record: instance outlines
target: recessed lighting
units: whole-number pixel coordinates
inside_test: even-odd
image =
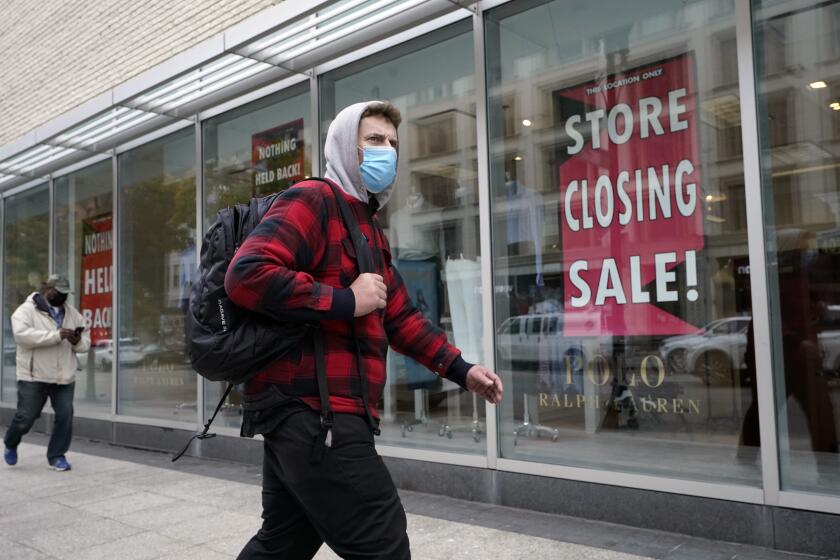
[[[516,161],[522,161],[523,159],[524,158],[520,155],[518,155],[513,158],[515,162]]]
[[[527,119],[523,119],[522,122],[522,123],[525,127],[529,127],[533,124],[531,120]]]
[[[812,82],[809,84],[809,88],[814,89],[822,89],[827,87],[827,83],[824,81],[820,80],[818,81]]]

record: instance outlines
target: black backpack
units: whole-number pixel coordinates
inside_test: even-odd
[[[237,384],[247,381],[264,366],[298,345],[307,330],[298,323],[280,323],[258,314],[238,307],[229,298],[224,287],[225,274],[237,250],[280,195],[274,194],[220,210],[215,221],[207,231],[202,242],[198,278],[191,288],[186,324],[186,330],[190,362],[195,371],[209,380]]]
[[[186,319],[186,336],[190,361],[195,371],[210,381],[227,382],[228,386],[211,417],[200,434],[195,434],[172,460],[176,460],[185,453],[193,439],[206,439],[216,436],[207,432],[233,387],[249,380],[270,363],[290,351],[300,347],[305,337],[318,329],[318,325],[291,321],[287,323],[279,322],[254,312],[240,308],[229,299],[224,287],[225,274],[236,252],[281,194],[276,193],[265,197],[253,198],[249,202],[222,209],[206,233],[202,242],[197,280],[191,288]],[[333,190],[345,225],[350,233],[360,259],[359,265],[362,272],[371,270],[371,259],[367,244],[349,207],[335,187],[324,181]],[[326,376],[323,365],[323,336],[315,336],[316,366],[323,413],[332,417],[326,392]]]

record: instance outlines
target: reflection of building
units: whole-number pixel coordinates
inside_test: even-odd
[[[460,1],[395,2],[393,14],[363,3],[377,21],[362,19],[356,2],[310,3],[319,13],[295,14],[284,2],[207,44],[116,87],[85,93],[86,80],[50,69],[50,82],[90,103],[46,124],[35,109],[56,106],[46,87],[19,86],[30,98],[12,106],[8,128],[0,132],[0,188],[3,192],[3,321],[36,279],[51,270],[80,274],[79,234],[84,217],[114,212],[116,355],[108,340],[88,357],[78,382],[79,433],[111,434],[116,442],[174,448],[212,413],[220,387],[198,380],[185,361],[184,309],[195,272],[197,242],[219,208],[265,192],[254,187],[253,136],[303,118],[304,168],[307,175],[323,174],[322,141],[331,117],[344,105],[371,97],[389,99],[403,111],[398,185],[379,217],[391,240],[391,260],[403,271],[415,302],[474,360],[492,360],[505,379],[506,400],[490,410],[416,363],[393,357],[381,410],[385,419],[379,445],[393,469],[426,473],[411,478],[420,490],[457,475],[456,495],[557,512],[584,513],[607,521],[649,523],[667,529],[837,555],[836,543],[826,536],[808,540],[795,524],[826,523],[825,535],[838,533],[840,467],[830,426],[840,423],[840,348],[836,307],[840,305],[838,148],[840,88],[840,7],[815,0],[583,2],[480,2],[482,27]],[[569,158],[568,116],[598,110],[570,93],[681,58],[691,60],[690,133],[696,144],[703,246],[696,256],[697,302],[686,304],[688,266],[664,267],[679,301],[656,301],[657,308],[697,330],[621,335],[611,322],[624,310],[568,312],[570,262],[611,257],[642,244],[620,228],[605,230],[606,242],[569,248],[560,168]],[[199,453],[251,457],[254,442],[236,439],[240,409],[234,396],[216,420],[224,445],[204,444]],[[639,151],[610,148],[607,141],[589,160],[595,177],[641,166]],[[11,336],[5,328],[0,418],[6,418],[15,399]],[[305,31],[318,39],[287,48],[284,33],[312,16],[324,22]],[[94,64],[98,77],[142,72],[110,58]],[[667,230],[649,243],[669,252],[678,234]],[[773,523],[782,516],[793,525],[786,545]],[[617,300],[614,276],[592,284]],[[563,499],[559,486],[587,496],[583,502]],[[46,126],[29,135],[17,116]],[[592,145],[591,123],[582,118],[582,140]],[[609,114],[596,119],[609,140]],[[641,126],[640,103],[627,113]],[[656,122],[671,130],[664,108]],[[614,87],[602,103],[622,99]],[[636,291],[656,295],[654,282]],[[637,298],[629,282],[622,294]]]

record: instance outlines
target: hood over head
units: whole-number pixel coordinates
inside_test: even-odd
[[[387,202],[397,181],[380,193],[374,194],[367,191],[363,184],[359,167],[358,152],[358,132],[361,116],[368,107],[386,106],[383,101],[368,101],[351,105],[340,111],[330,125],[327,134],[324,151],[326,163],[326,178],[336,182],[345,192],[364,203],[368,203],[371,197],[375,198],[380,208]],[[399,127],[399,122],[395,122],[395,126]]]

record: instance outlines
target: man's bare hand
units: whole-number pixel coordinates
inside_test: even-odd
[[[350,287],[354,294],[355,300],[355,306],[354,317],[361,317],[369,314],[377,309],[384,309],[387,304],[387,289],[382,276],[375,274],[367,273],[363,273],[356,279]]]
[[[62,328],[59,332],[62,340],[67,340],[70,344],[75,346],[77,344],[81,341],[81,335],[76,333],[74,329],[70,329]]]
[[[468,371],[466,381],[467,389],[475,393],[483,398],[488,402],[492,404],[500,404],[503,393],[503,387],[501,379],[496,374],[486,367],[479,365],[475,365]]]

